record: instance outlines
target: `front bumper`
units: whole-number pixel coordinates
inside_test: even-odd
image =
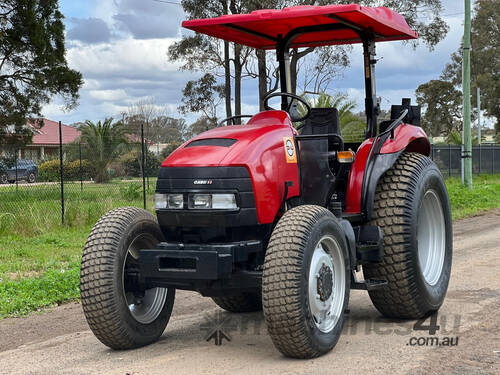
[[[206,295],[217,295],[221,291],[227,289],[249,289],[260,287],[261,272],[243,270],[237,264],[247,262],[249,258],[262,251],[262,241],[243,241],[220,244],[203,244],[161,243],[154,249],[144,249],[140,251],[139,262],[139,271],[141,282],[148,287],[174,287],[179,289],[196,290]]]

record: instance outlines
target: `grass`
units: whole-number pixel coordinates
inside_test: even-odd
[[[467,217],[477,215],[485,211],[500,207],[500,175],[482,175],[473,177],[473,190],[469,190],[468,188],[461,184],[461,180],[457,178],[449,178],[446,182],[448,190],[453,220],[456,220]]]
[[[8,235],[14,233],[30,236],[36,236],[52,230],[58,230],[61,226],[61,210],[60,187],[57,183],[49,185],[22,185],[17,190],[15,185],[0,185],[0,236]],[[143,206],[141,181],[124,181],[116,180],[111,183],[103,184],[85,183],[81,189],[80,183],[68,183],[64,185],[65,197],[65,224],[69,227],[79,228],[91,225],[105,212],[117,207],[126,206]],[[148,205],[151,206],[153,202],[153,191],[157,180],[151,178],[147,196]]]
[[[0,236],[0,317],[23,315],[41,308],[66,301],[79,298],[79,272],[81,257],[81,252],[90,228],[89,226],[78,229],[72,228],[63,228],[33,237],[28,237],[17,234],[5,236]]]
[[[129,182],[114,182],[104,187],[97,185],[84,186],[83,194],[78,184],[67,186],[67,207],[66,224],[63,228],[60,224],[60,206],[58,194],[58,186],[31,186],[21,193],[23,198],[22,204],[15,198],[15,187],[0,187],[0,318],[23,315],[39,309],[79,298],[79,271],[82,249],[91,227],[104,212],[115,207],[129,205],[142,206],[141,194],[137,195],[136,188],[128,188]],[[474,176],[474,190],[470,191],[461,184],[459,179],[451,178],[446,180],[454,220],[477,214],[500,206],[500,175]],[[150,193],[148,200],[151,207],[152,197]]]

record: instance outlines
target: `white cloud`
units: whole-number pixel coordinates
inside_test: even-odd
[[[169,46],[175,41],[172,39],[159,39],[137,40],[129,38],[123,40],[119,40],[112,43],[107,43],[92,45],[83,45],[76,47],[70,48],[67,53],[68,62],[70,66],[82,72],[86,76],[99,75],[106,74],[134,76],[134,73],[143,72],[172,72],[178,70],[178,64],[174,64],[168,61],[166,53]]]
[[[124,89],[118,89],[116,90],[90,90],[89,93],[90,96],[96,99],[104,101],[120,101],[128,98],[128,96]]]

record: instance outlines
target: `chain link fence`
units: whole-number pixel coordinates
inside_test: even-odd
[[[114,208],[124,206],[135,206],[152,209],[156,177],[163,157],[150,151],[158,151],[157,147],[146,144],[143,137],[139,142],[109,146],[103,149],[98,149],[83,143],[58,144],[51,149],[46,149],[42,158],[37,158],[35,153],[26,148],[10,153],[11,157],[5,158],[8,153],[0,149],[0,156],[5,156],[0,164],[0,233],[40,234],[61,224],[79,228],[91,225],[104,213]],[[461,173],[461,147],[454,145],[434,145],[432,149],[431,156],[445,176],[459,177]],[[473,147],[473,174],[493,174],[500,173],[500,145],[482,145]]]
[[[46,147],[43,159],[25,149],[7,150],[0,150],[0,234],[21,234],[32,235],[41,234],[62,224],[77,228],[93,225],[100,216],[113,208],[125,206],[135,206],[152,209],[156,180],[162,157],[148,150],[144,141],[125,144],[111,145],[105,149],[98,150],[84,143],[57,144],[52,151]]]
[[[462,149],[460,145],[432,145],[431,157],[439,167],[444,176],[453,177],[461,177]],[[500,145],[496,144],[488,144],[484,145],[472,146],[472,166],[474,174],[500,174]]]

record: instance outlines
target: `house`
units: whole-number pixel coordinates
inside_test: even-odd
[[[34,135],[33,136],[32,143],[27,145],[20,149],[18,157],[21,159],[30,159],[36,162],[48,159],[57,158],[59,155],[59,126],[58,122],[52,121],[47,119],[43,119],[43,126],[40,128],[29,123],[28,124],[33,130]],[[63,124],[61,125],[62,135],[62,145],[73,142],[80,137],[80,131],[73,127]]]

